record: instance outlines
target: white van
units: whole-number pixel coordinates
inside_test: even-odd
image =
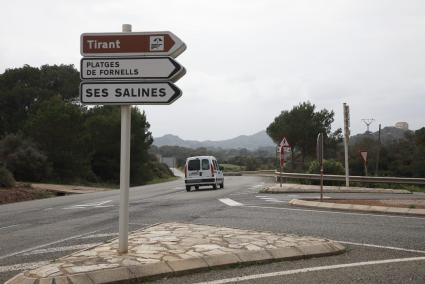
[[[224,179],[223,174],[222,167],[220,167],[215,157],[211,156],[198,156],[194,157],[190,157],[186,159],[185,170],[185,181],[186,189],[188,193],[193,185],[195,189],[199,189],[199,186],[211,186],[216,190],[218,185],[220,188],[224,188]]]

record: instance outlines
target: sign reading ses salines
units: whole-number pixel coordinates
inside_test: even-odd
[[[130,104],[170,104],[180,97],[182,93],[180,89],[170,82],[149,82],[127,81],[83,81],[80,85],[80,90],[81,102],[87,104],[113,104],[117,105]]]

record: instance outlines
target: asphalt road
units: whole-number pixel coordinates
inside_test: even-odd
[[[423,217],[318,210],[288,206],[288,200],[300,197],[317,197],[317,194],[258,194],[259,187],[271,180],[259,177],[226,177],[224,190],[208,189],[187,193],[181,180],[161,184],[132,188],[130,194],[130,230],[136,230],[156,223],[173,221],[234,227],[324,237],[342,242],[349,249],[346,253],[336,256],[244,266],[215,270],[155,281],[159,283],[202,283],[208,281],[217,281],[212,283],[230,283],[234,282],[253,283],[425,283],[425,218]],[[21,271],[117,236],[118,220],[119,190],[89,194],[68,196],[4,205],[0,206],[0,284]],[[425,194],[405,195],[345,194],[353,198],[425,198]],[[239,206],[228,206],[222,199],[230,199]],[[330,197],[338,197],[340,194],[324,194]]]

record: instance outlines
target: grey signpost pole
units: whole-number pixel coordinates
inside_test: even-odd
[[[344,122],[344,139],[345,167],[345,173],[346,187],[349,187],[349,173],[348,154],[348,148],[350,131],[349,130],[350,125],[349,120],[349,106],[345,103],[343,104]]]
[[[317,145],[316,143],[317,156],[320,168],[320,201],[323,201],[323,151],[324,153],[323,146],[323,133],[319,133],[317,137]]]
[[[128,211],[129,195],[130,166],[130,152],[131,118],[131,105],[121,105],[121,136],[120,159],[120,198],[119,221],[119,253],[127,253],[128,249],[128,231],[129,215]],[[122,27],[122,32],[131,32],[132,28],[131,25],[123,24]]]

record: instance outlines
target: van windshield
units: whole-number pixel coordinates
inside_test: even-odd
[[[200,170],[200,161],[199,159],[195,159],[193,160],[189,160],[188,165],[188,170],[191,171],[196,171]]]

